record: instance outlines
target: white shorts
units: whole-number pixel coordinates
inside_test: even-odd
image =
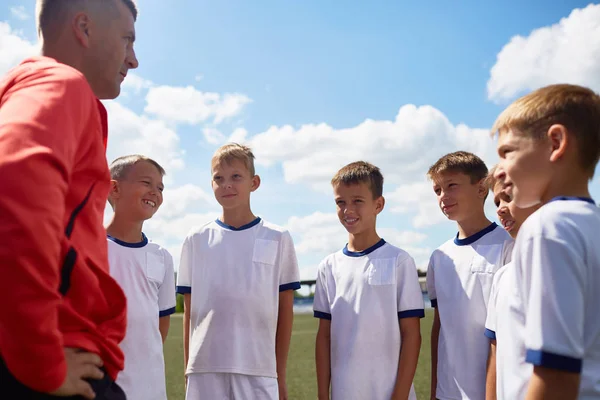
[[[276,378],[224,373],[195,373],[187,375],[186,400],[279,400],[278,386],[278,382]]]

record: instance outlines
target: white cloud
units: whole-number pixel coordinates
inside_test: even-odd
[[[131,90],[135,94],[139,94],[142,90],[150,88],[154,86],[153,82],[149,80],[145,79],[134,73],[130,72],[127,75],[127,76],[123,82],[122,87],[123,91],[127,91]]]
[[[157,213],[157,217],[164,219],[171,219],[184,216],[193,207],[203,206],[203,208],[213,208],[214,198],[198,186],[191,184],[185,184],[185,185],[172,189],[167,187],[164,192],[164,199],[163,204]]]
[[[241,144],[243,144],[246,142],[248,133],[246,129],[242,128],[236,128],[231,135],[228,140],[228,142],[233,142]]]
[[[151,119],[145,116],[141,116],[115,101],[106,101],[105,104],[108,112],[110,133],[109,137],[107,154],[109,162],[120,156],[128,154],[141,154],[153,158],[166,169],[168,178],[172,170],[182,169],[184,165],[183,156],[184,152],[180,149],[178,134],[163,121]]]
[[[198,82],[201,81],[203,78],[204,80],[204,76],[203,74],[199,74],[197,75],[196,75],[194,79],[196,79],[194,80]]]
[[[591,4],[582,9],[574,9],[569,16],[552,25],[533,30],[527,37],[514,36],[503,48],[497,56],[497,60],[491,71],[491,75],[487,84],[488,96],[491,100],[498,101],[509,99],[528,91],[554,83],[568,83],[585,85],[600,92],[600,4]]]
[[[34,45],[22,36],[19,32],[12,30],[10,25],[5,22],[0,22],[0,76],[4,75],[8,71],[19,63],[25,58],[39,54],[39,45]]]
[[[22,6],[12,6],[10,9],[12,16],[20,20],[26,20],[30,18],[30,16],[27,12],[24,6],[20,5]]]
[[[216,145],[223,142],[225,138],[225,137],[218,129],[210,127],[207,127],[203,129],[203,134],[205,139],[209,144],[213,144]]]
[[[154,114],[163,119],[175,122],[186,123],[194,125],[209,120],[211,117],[216,125],[240,113],[244,106],[252,101],[245,95],[237,93],[227,93],[223,94],[212,92],[201,92],[191,86],[183,87],[157,86],[150,89],[146,97],[147,104],[144,110],[148,113]]]
[[[440,156],[458,150],[470,151],[480,156],[489,164],[496,161],[494,142],[490,139],[488,129],[473,129],[463,124],[453,125],[442,112],[430,106],[404,105],[393,120],[367,120],[354,127],[337,130],[326,124],[305,125],[296,130],[292,126],[272,127],[265,132],[256,135],[249,140],[257,157],[257,163],[268,166],[281,162],[286,182],[306,184],[316,190],[329,193],[331,178],[339,168],[352,161],[363,160],[371,162],[381,168],[385,178],[385,187],[391,194],[387,196],[389,208],[396,212],[413,212],[417,210],[413,223],[416,228],[435,224],[444,219],[435,205],[435,199],[424,173]],[[401,185],[395,193],[392,188]]]

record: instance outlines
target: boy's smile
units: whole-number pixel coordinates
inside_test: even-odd
[[[337,208],[337,212],[339,220],[348,232],[355,235],[374,228],[376,215],[380,212],[383,207],[381,203],[382,197],[378,199],[373,199],[372,191],[367,183],[360,183],[348,185],[341,184],[334,187],[334,195]]]
[[[117,183],[119,189],[117,193],[110,194],[116,199],[116,207],[114,211],[125,214],[132,218],[142,220],[146,220],[152,217],[161,205],[163,201],[163,197],[162,193],[163,187],[162,176],[160,172],[152,163],[145,161],[139,161],[129,170],[125,179]]]
[[[212,186],[215,197],[222,207],[227,208],[236,208],[245,204],[249,204],[250,193],[257,189],[260,182],[258,175],[252,177],[246,166],[242,161],[236,159],[228,163],[222,163],[214,166],[212,173]]]
[[[479,207],[480,203],[483,199],[479,197],[478,188],[478,184],[471,183],[471,178],[467,175],[463,173],[447,171],[442,173],[434,180],[433,189],[436,194],[439,206],[441,210],[450,220],[459,221],[465,219],[467,213],[471,212]]]

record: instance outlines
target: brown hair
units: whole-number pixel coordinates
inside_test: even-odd
[[[118,181],[125,179],[128,172],[133,166],[139,162],[143,161],[151,163],[152,165],[156,167],[162,176],[166,175],[166,173],[162,166],[152,159],[142,155],[128,155],[117,158],[110,165],[110,171],[111,179]]]
[[[492,135],[504,133],[509,130],[514,129],[519,134],[536,139],[541,139],[546,137],[548,129],[555,124],[563,125],[569,132],[575,136],[579,155],[580,166],[593,176],[594,170],[600,158],[600,96],[590,89],[581,86],[565,84],[558,84],[544,87],[520,98],[506,108],[497,119],[492,128]]]
[[[341,184],[347,185],[363,183],[367,183],[374,199],[381,197],[383,193],[383,183],[384,179],[379,168],[367,162],[361,161],[356,161],[345,166],[337,172],[331,181],[332,186],[337,186]]]
[[[469,176],[472,184],[477,183],[488,176],[488,170],[484,162],[479,157],[472,153],[464,151],[459,151],[447,154],[442,157],[428,169],[427,176],[432,180],[436,180],[442,173],[449,172],[455,172],[462,173]]]
[[[496,185],[500,184],[500,183],[496,178],[494,175],[497,169],[497,165],[494,165],[489,171],[487,176],[484,181],[489,190],[493,192]]]
[[[251,176],[255,175],[254,159],[255,158],[250,147],[236,143],[228,143],[217,149],[212,158],[211,163],[211,169],[213,169],[217,166],[223,163],[229,164],[235,160],[241,161],[249,171]]]
[[[91,3],[95,5],[103,4],[101,6],[114,6],[114,1],[121,1],[131,12],[135,21],[137,18],[138,12],[136,4],[134,0],[37,0],[36,9],[38,35],[43,38],[52,24],[57,22],[61,22],[66,15],[69,7],[78,6],[82,8]]]

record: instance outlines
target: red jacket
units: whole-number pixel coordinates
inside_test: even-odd
[[[0,81],[0,281],[0,355],[13,375],[26,386],[41,392],[53,391],[63,383],[67,371],[62,347],[75,347],[99,354],[109,375],[114,379],[125,363],[119,345],[125,334],[126,324],[126,298],[119,285],[109,276],[106,235],[103,225],[103,217],[110,181],[106,157],[107,125],[106,110],[96,98],[84,76],[75,69],[45,57],[36,57],[23,62]]]

